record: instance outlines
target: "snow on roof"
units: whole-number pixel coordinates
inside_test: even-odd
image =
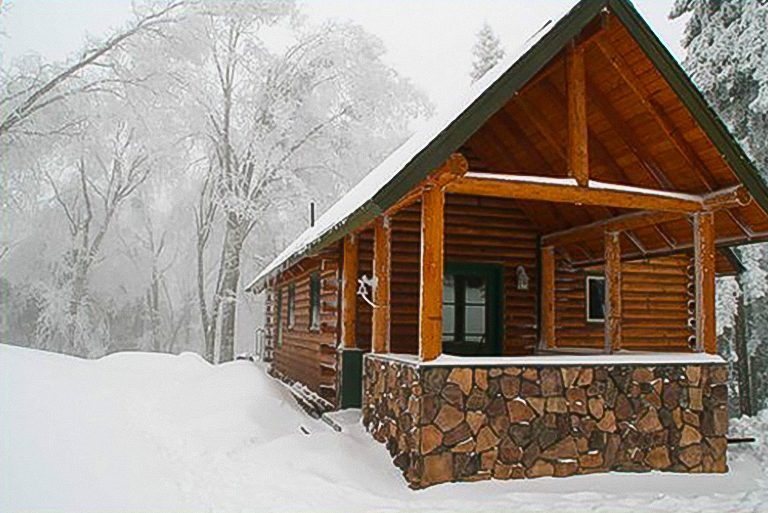
[[[464,112],[470,108],[483,92],[496,82],[518,61],[527,53],[579,4],[575,0],[558,15],[547,20],[540,29],[524,42],[520,48],[501,61],[459,96],[455,103],[444,109],[427,123],[376,167],[321,216],[314,225],[305,231],[278,255],[246,288],[247,291],[266,278],[292,257],[305,251],[310,244],[334,228],[344,223],[354,214],[363,208],[368,201],[394,178],[443,131]]]

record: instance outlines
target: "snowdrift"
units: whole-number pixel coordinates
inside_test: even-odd
[[[578,512],[693,511],[732,512],[761,511],[768,502],[768,477],[762,469],[768,462],[768,446],[764,440],[768,424],[768,411],[759,417],[733,423],[735,432],[758,434],[761,443],[732,449],[729,456],[730,473],[723,475],[617,474],[519,481],[448,484],[417,492],[409,490],[383,447],[371,440],[361,427],[356,411],[334,415],[344,428],[342,434],[304,414],[283,386],[266,375],[264,367],[243,361],[213,367],[195,354],[171,355],[121,352],[98,360],[86,360],[0,344],[0,512],[61,512],[264,511],[268,512],[375,511],[541,511]]]

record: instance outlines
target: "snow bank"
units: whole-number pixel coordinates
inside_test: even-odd
[[[245,511],[493,511],[626,512],[711,511],[716,513],[758,511],[768,503],[767,479],[760,465],[766,460],[766,444],[731,451],[731,471],[728,475],[620,474],[585,476],[565,479],[447,484],[416,492],[409,490],[383,447],[367,437],[354,411],[332,414],[345,430],[338,434],[324,423],[305,416],[285,388],[268,377],[260,366],[241,361],[214,367],[192,354],[177,356],[124,352],[93,361],[0,345],[0,509],[3,513],[46,511],[80,512]],[[737,429],[766,436],[768,413],[758,419],[737,422]]]

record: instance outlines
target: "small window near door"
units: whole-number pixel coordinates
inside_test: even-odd
[[[318,330],[320,327],[320,276],[318,272],[313,272],[310,276],[310,309],[309,316],[310,320],[309,327],[310,330]]]
[[[282,310],[283,290],[284,289],[280,288],[277,293],[276,304],[276,343],[278,347],[282,346],[283,330]]]
[[[587,322],[596,322],[594,323],[604,322],[605,318],[604,310],[605,296],[605,278],[601,276],[586,276],[586,318]]]
[[[295,321],[295,284],[291,283],[288,287],[287,300],[287,326],[290,330],[294,327]]]

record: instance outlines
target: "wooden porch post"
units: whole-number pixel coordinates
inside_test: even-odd
[[[419,356],[422,361],[431,361],[442,354],[442,306],[443,282],[444,203],[444,192],[441,187],[429,186],[424,189],[422,197],[421,212],[420,288],[419,309]]]
[[[717,351],[715,311],[715,241],[714,214],[710,212],[701,212],[694,215],[694,255],[695,265],[696,349],[714,355]]]
[[[620,232],[605,232],[605,265],[604,269],[605,275],[605,309],[604,313],[605,321],[605,331],[604,348],[606,353],[613,353],[621,348],[622,334],[622,309],[621,286],[621,265]]]
[[[541,256],[540,260],[541,264],[541,309],[541,346],[545,349],[550,349],[555,347],[555,282],[556,274],[555,270],[556,266],[554,247],[552,246],[541,247]]]
[[[374,303],[372,322],[372,353],[388,353],[390,346],[390,286],[391,252],[391,230],[389,217],[381,216],[374,221],[374,255],[373,259],[374,275],[373,304]]]
[[[586,85],[584,63],[584,49],[580,46],[576,46],[572,43],[567,50],[566,61],[566,71],[568,114],[568,146],[567,150],[569,173],[577,182],[579,186],[587,186],[589,181],[588,142],[588,133],[586,103]]]
[[[358,240],[356,234],[349,234],[344,238],[343,245],[342,280],[342,315],[341,334],[342,348],[356,348],[356,310],[357,298],[356,294],[358,270]]]

